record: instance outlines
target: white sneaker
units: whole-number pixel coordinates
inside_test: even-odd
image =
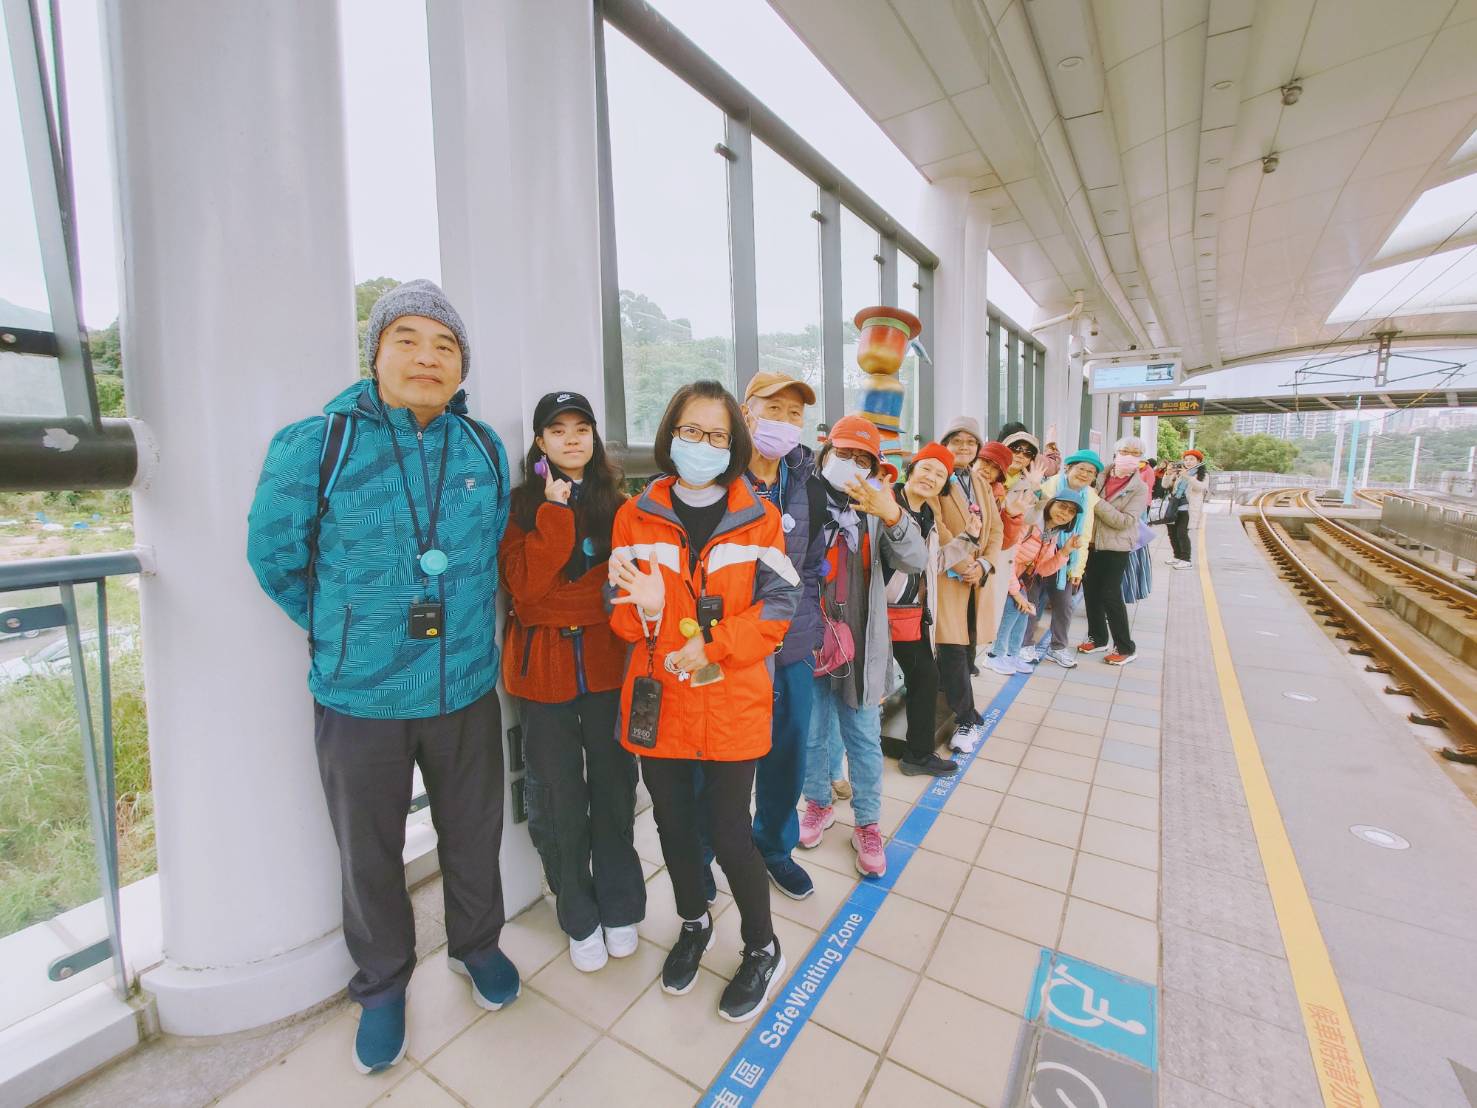
[[[1174,564],[1174,568],[1181,569],[1193,568],[1193,562],[1189,560],[1181,560]]]
[[[1172,567],[1176,567],[1184,563],[1179,558],[1175,557],[1170,558],[1165,560],[1164,564]]]
[[[578,940],[571,937],[569,941],[570,957],[575,967],[582,972],[589,973],[597,971],[607,964],[608,954],[601,928],[597,928],[591,935],[582,940]]]
[[[1020,674],[1025,674],[1027,675],[1035,673],[1035,666],[1022,655],[1016,659],[1015,673]]]
[[[978,744],[979,737],[974,726],[962,725],[956,726],[956,730],[950,741],[950,750],[959,754],[970,754]]]
[[[620,927],[603,929],[606,949],[611,957],[620,958],[628,957],[637,950],[639,938],[637,928],[634,924]]]
[[[1002,656],[996,656],[987,660],[986,667],[994,673],[1004,676],[1012,676],[1017,672],[1013,658],[1009,658]]]

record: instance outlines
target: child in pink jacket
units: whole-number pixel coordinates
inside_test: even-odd
[[[1082,504],[1078,498],[1059,496],[1048,501],[1042,510],[1040,521],[1029,526],[1017,545],[1009,585],[1009,594],[995,638],[995,656],[987,663],[991,670],[1001,675],[1030,674],[1034,667],[1020,656],[1021,647],[1033,630],[1038,612],[1036,601],[1042,591],[1042,582],[1064,573],[1072,552],[1084,543],[1079,527],[1083,519]]]

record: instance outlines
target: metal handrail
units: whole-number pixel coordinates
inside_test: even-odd
[[[131,990],[121,939],[114,752],[106,586],[107,577],[142,572],[148,551],[137,549],[63,557],[27,559],[0,563],[0,593],[56,587],[62,603],[7,610],[7,630],[28,631],[64,627],[69,649],[71,679],[79,727],[89,812],[107,930],[107,940],[57,957],[47,969],[51,980],[66,979],[111,957],[117,994],[125,999]],[[101,749],[94,726],[76,599],[76,585],[92,584],[96,590],[101,724]]]

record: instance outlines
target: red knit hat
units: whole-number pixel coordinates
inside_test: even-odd
[[[1013,455],[1010,449],[1001,442],[992,441],[987,443],[980,449],[980,458],[994,463],[999,469],[1002,476],[1008,471],[1013,462]]]
[[[1204,458],[1204,453],[1198,449],[1194,448],[1191,448],[1184,451],[1183,457],[1194,456],[1198,459],[1203,462]]]
[[[919,462],[926,459],[935,461],[942,465],[947,473],[952,472],[955,465],[954,455],[946,447],[934,442],[930,442],[921,448],[914,456],[911,462],[911,467],[916,467]]]

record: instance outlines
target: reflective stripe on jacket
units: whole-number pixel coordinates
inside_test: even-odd
[[[636,561],[640,570],[661,566],[666,598],[660,619],[649,628],[655,637],[651,674],[663,688],[656,746],[644,749],[625,741],[634,679],[648,673],[647,631],[634,604],[613,605],[609,621],[616,635],[632,644],[621,691],[620,740],[631,752],[650,757],[740,761],[762,757],[770,748],[773,695],[772,666],[801,596],[800,578],[785,551],[780,513],[740,478],[729,484],[726,511],[700,555],[696,571],[689,571],[687,535],[672,507],[673,477],[662,477],[618,511],[614,522],[611,551]],[[699,595],[722,597],[723,615],[706,647],[707,658],[721,667],[724,679],[695,688],[665,669],[664,658],[686,645],[678,625],[685,618],[695,618]]]

